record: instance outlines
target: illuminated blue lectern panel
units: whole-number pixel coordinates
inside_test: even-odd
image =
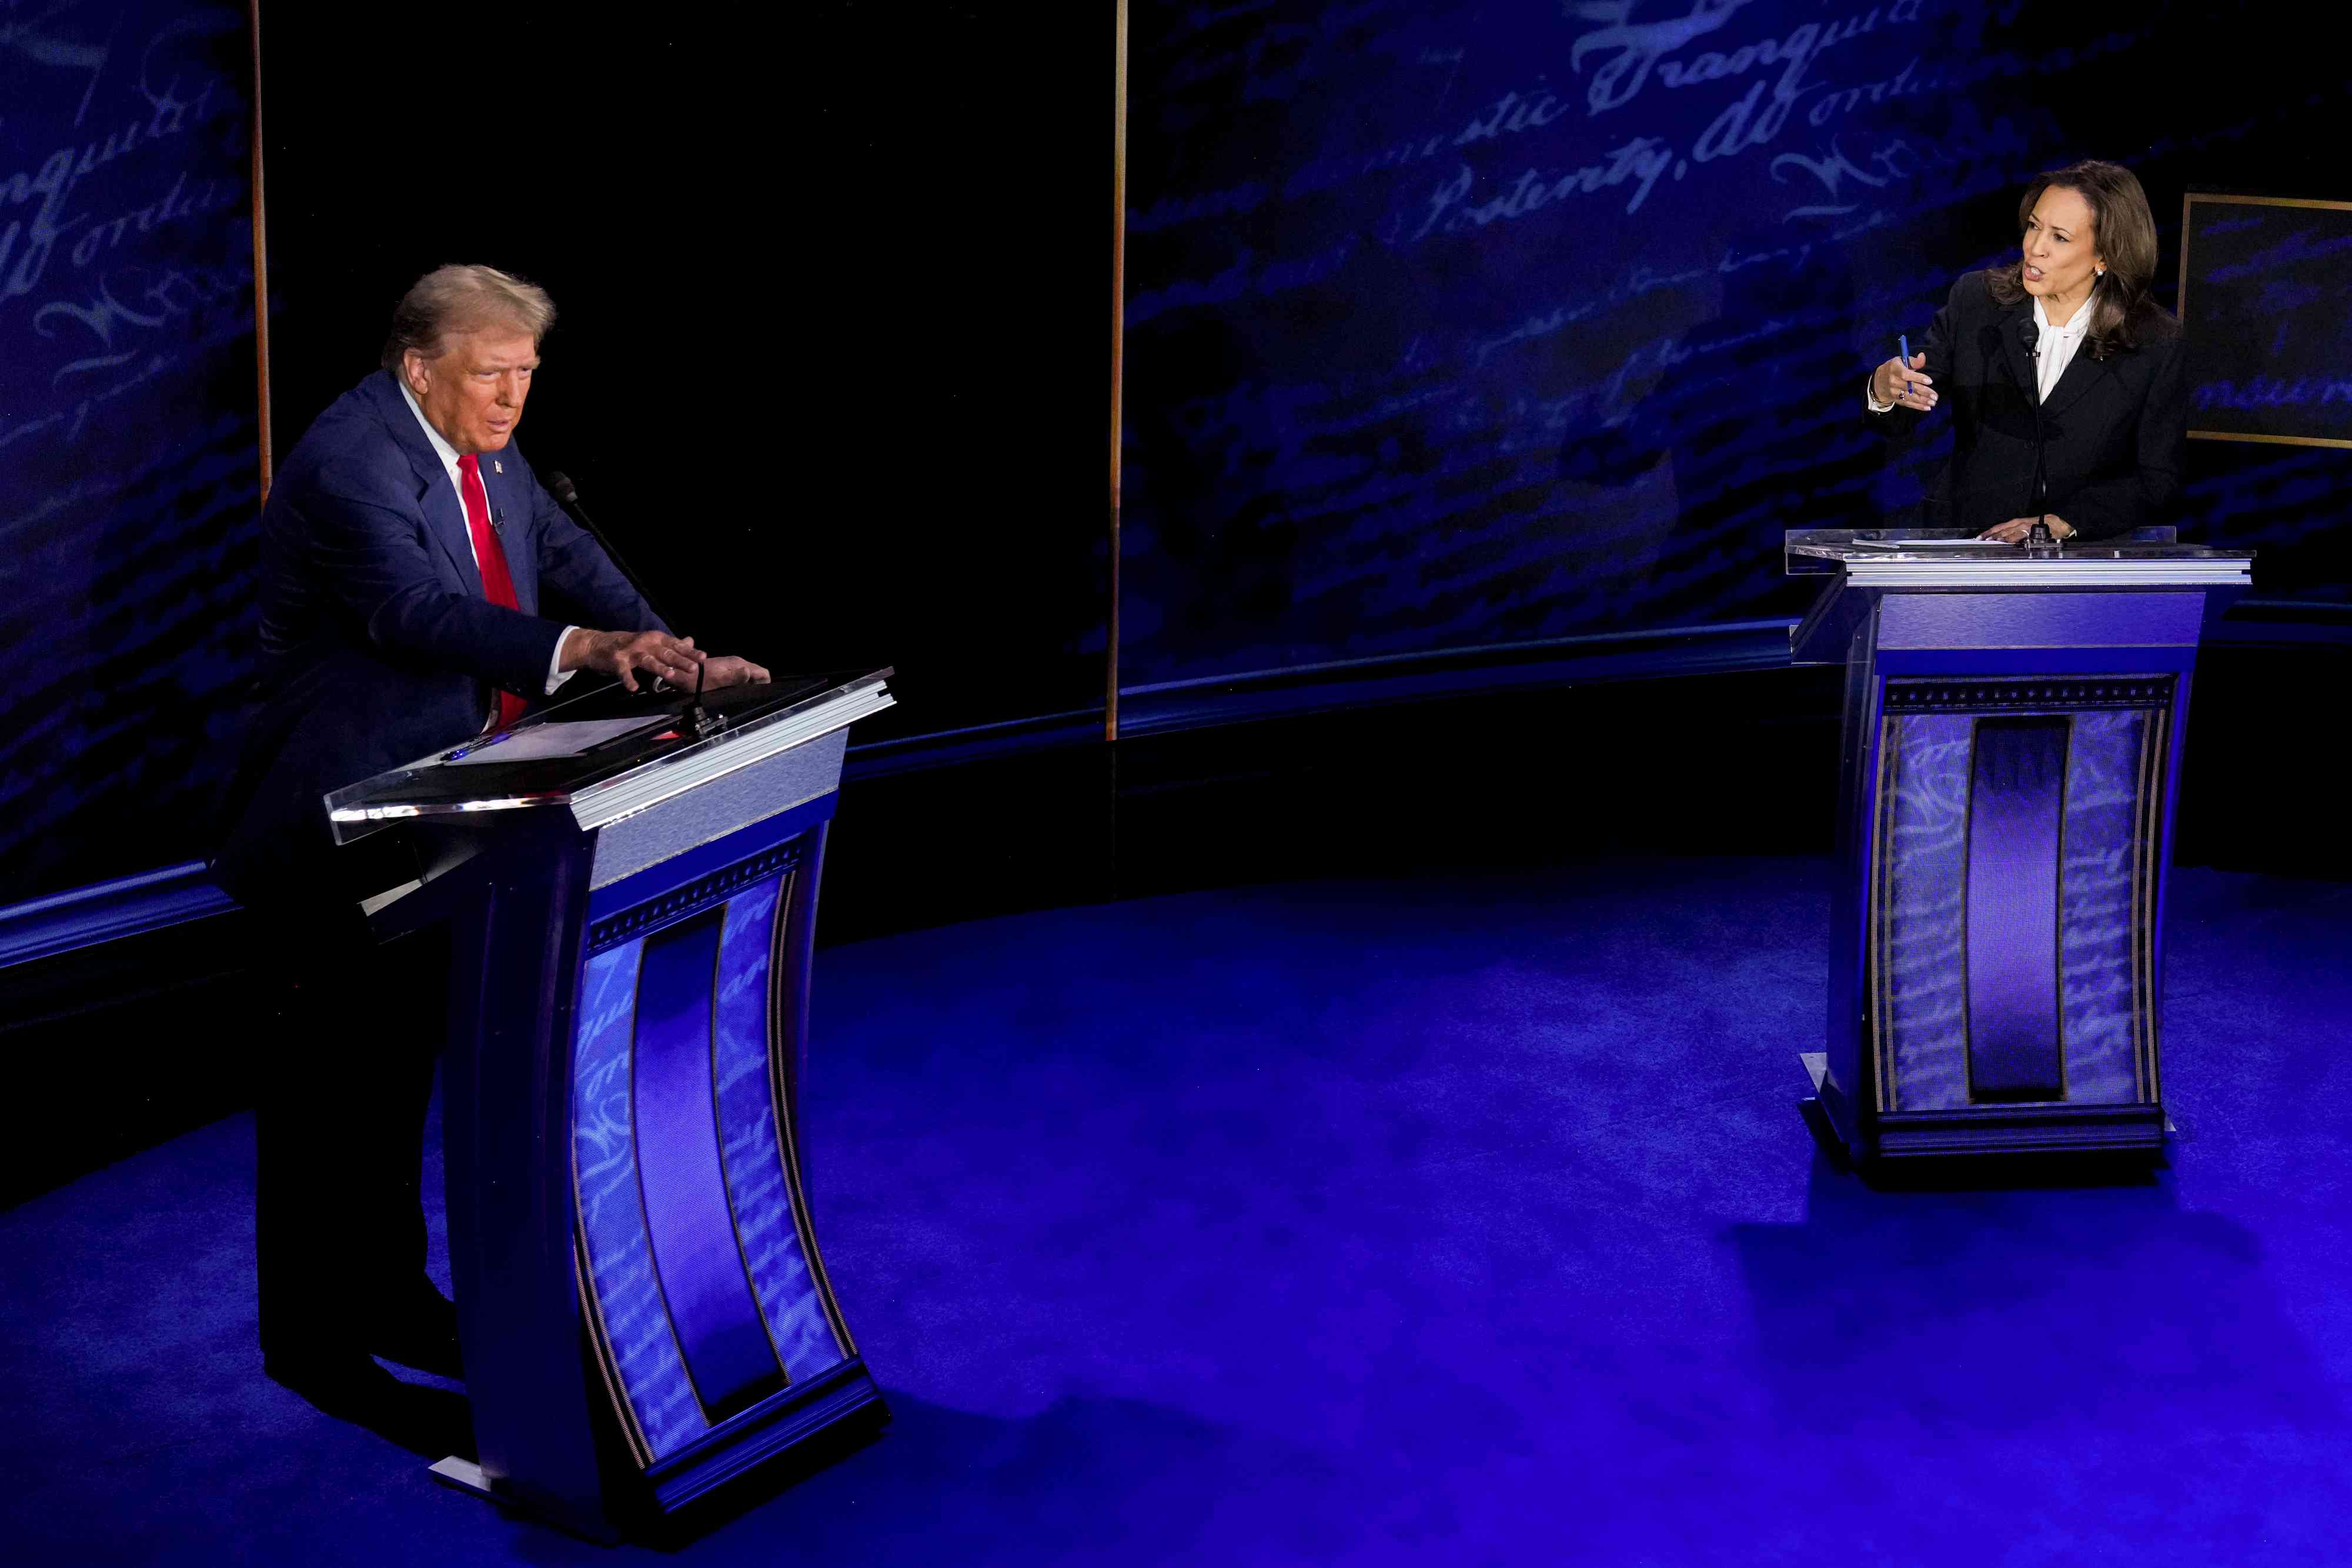
[[[588,1317],[632,1450],[652,1469],[785,1390],[806,1388],[845,1364],[856,1352],[823,1275],[790,1147],[793,1027],[782,1014],[797,942],[791,891],[813,878],[816,829],[804,827],[677,894],[640,901],[600,921],[592,898],[589,956],[583,963],[573,1076],[572,1141]]]

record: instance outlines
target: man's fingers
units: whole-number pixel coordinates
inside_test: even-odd
[[[764,667],[739,656],[713,656],[709,657],[703,667],[706,689],[713,689],[748,684],[767,684],[772,680],[771,673]]]
[[[625,689],[633,694],[644,689],[640,677],[657,678],[691,691],[707,656],[693,647],[692,638],[677,638],[662,632],[596,633],[603,646],[590,655],[589,663],[614,674]]]
[[[615,660],[615,671],[625,689],[634,693],[640,689],[636,676],[638,673],[691,690],[696,681],[697,665],[689,656],[647,645],[634,645],[621,650]]]
[[[730,656],[716,662],[716,667],[725,685],[764,684],[770,680],[769,672],[763,667],[738,656]]]
[[[610,668],[627,692],[641,691],[640,674],[688,692],[745,678],[741,661],[722,662],[718,670],[711,670],[712,656],[695,647],[692,637],[680,638],[663,632],[611,634]],[[763,669],[758,678],[768,678]]]
[[[645,632],[629,638],[616,653],[615,664],[625,687],[632,692],[638,690],[635,671],[689,691],[696,685],[698,669],[706,657],[692,646],[692,638],[678,638],[661,632]]]

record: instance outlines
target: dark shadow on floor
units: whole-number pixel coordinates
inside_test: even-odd
[[[1980,1190],[1876,1191],[1816,1153],[1802,1224],[1729,1227],[1752,1298],[1761,1370],[1785,1420],[1831,1433],[1902,1420],[1933,1429],[1998,1432],[2079,1425],[2114,1428],[2186,1419],[2224,1427],[2340,1431],[2345,1416],[2325,1373],[2265,1279],[2257,1239],[2229,1218],[2179,1209],[2168,1174],[2123,1185]]]

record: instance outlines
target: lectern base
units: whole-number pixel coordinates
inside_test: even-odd
[[[2160,1105],[2150,1103],[2115,1105],[2034,1104],[1879,1114],[1866,1138],[1847,1124],[1828,1081],[1826,1052],[1800,1052],[1800,1058],[1815,1092],[1800,1103],[1801,1113],[1824,1150],[1843,1164],[1858,1166],[1908,1160],[1946,1160],[1979,1155],[2102,1155],[2152,1162],[2162,1155],[2173,1127]]]
[[[471,1493],[486,1500],[498,1500],[489,1486],[488,1477],[479,1465],[452,1454],[431,1466],[429,1471],[436,1479],[452,1489]]]
[[[644,1487],[626,1487],[627,1495],[607,1494],[605,1506],[621,1510],[619,1517],[563,1507],[560,1499],[542,1500],[495,1485],[480,1464],[451,1454],[428,1468],[439,1483],[597,1543],[610,1545],[628,1538],[657,1542],[676,1528],[680,1511],[708,1507],[701,1500],[796,1448],[810,1466],[821,1466],[841,1452],[872,1439],[887,1425],[891,1413],[862,1362],[854,1359],[804,1385],[784,1391],[743,1414],[723,1435],[688,1448],[646,1473]],[[789,1466],[768,1475],[770,1483],[788,1482],[800,1473]]]
[[[533,1506],[529,1500],[496,1490],[480,1465],[452,1454],[429,1467],[428,1473],[440,1483],[455,1490],[465,1492],[599,1545],[614,1546],[624,1539],[621,1531],[605,1521]]]
[[[1849,1145],[1824,1102],[1824,1084],[1827,1075],[1826,1052],[1800,1052],[1800,1060],[1812,1084],[1814,1092],[1800,1101],[1799,1111],[1818,1148],[1841,1170],[1852,1170],[1853,1162]]]

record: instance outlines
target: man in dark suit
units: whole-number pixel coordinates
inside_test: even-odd
[[[441,956],[429,950],[390,956],[373,945],[356,901],[404,879],[372,840],[338,853],[330,838],[323,795],[517,718],[583,670],[612,674],[634,691],[642,678],[719,686],[768,676],[743,659],[709,657],[663,625],[626,577],[543,489],[512,442],[554,309],[542,290],[494,268],[449,266],[421,278],[398,307],[379,369],[321,413],[278,469],[263,512],[262,664],[215,874],[255,915],[272,969],[294,987],[283,1039],[258,1087],[257,1224],[264,1359],[270,1375],[322,1404],[355,1403],[391,1381],[370,1355],[457,1375],[455,1312],[426,1278],[419,1186],[422,1126],[440,1036]]]

